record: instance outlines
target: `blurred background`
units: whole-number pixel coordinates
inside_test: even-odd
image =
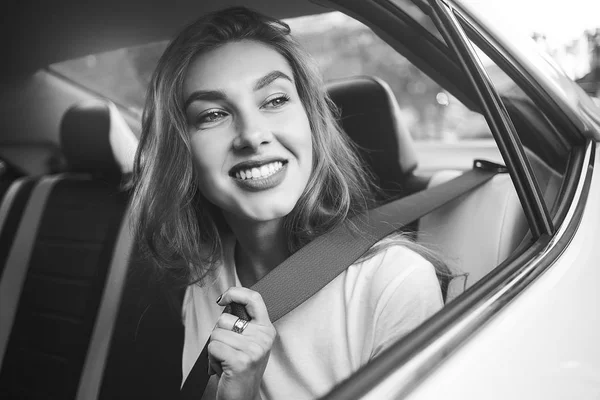
[[[539,48],[551,55],[554,60],[558,63],[568,76],[577,81],[589,93],[600,98],[600,0],[573,0],[557,2],[551,2],[543,0],[504,0],[500,2],[485,0],[462,0],[460,1],[476,11],[480,17],[493,24],[503,31],[516,31],[521,36],[531,38]]]

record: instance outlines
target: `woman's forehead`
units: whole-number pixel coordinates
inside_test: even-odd
[[[273,71],[278,71],[287,76],[293,81],[293,74],[292,69],[286,59],[278,52],[266,44],[249,40],[245,40],[228,43],[199,55],[190,63],[184,82],[184,93],[185,97],[195,90],[203,90],[226,91],[231,88],[245,88],[254,87],[259,80]]]

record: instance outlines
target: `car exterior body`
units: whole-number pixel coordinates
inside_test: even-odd
[[[600,175],[600,110],[591,98],[546,57],[525,47],[498,31],[461,2],[447,0],[320,0],[313,2],[250,1],[225,3],[249,5],[277,17],[294,17],[337,9],[362,22],[458,99],[486,117],[495,140],[416,144],[422,174],[428,175],[440,170],[466,170],[475,158],[487,158],[507,165],[524,208],[531,234],[528,241],[484,277],[446,305],[444,309],[326,395],[326,399],[366,398],[447,399],[585,399],[600,398],[600,289],[600,263],[597,250],[600,239]],[[0,102],[6,111],[1,125],[6,135],[0,144],[56,142],[60,116],[72,102],[97,95],[41,68],[53,63],[94,53],[167,38],[194,13],[199,14],[218,7],[185,0],[175,8],[170,2],[160,2],[154,10],[145,10],[143,2],[125,2],[120,11],[68,3],[72,9],[54,22],[43,22],[43,7],[14,31],[13,47],[23,46],[11,56],[20,61],[4,66],[3,91]],[[528,146],[540,143],[542,154],[560,147],[560,188],[550,203],[541,198],[536,176],[524,153],[522,140]],[[521,128],[516,129],[504,102],[513,87],[517,85],[544,120],[538,127],[541,136],[519,138]],[[478,58],[483,52],[511,79],[508,88],[497,89],[488,74],[491,69]],[[133,130],[139,130],[139,117],[122,109]],[[85,18],[76,18],[83,11]]]

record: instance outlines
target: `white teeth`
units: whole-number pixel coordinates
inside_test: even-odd
[[[277,161],[262,166],[258,168],[257,167],[250,169],[235,172],[235,177],[242,180],[251,179],[263,179],[268,177],[279,171],[283,166],[283,162]]]

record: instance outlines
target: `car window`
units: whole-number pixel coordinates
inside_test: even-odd
[[[120,49],[113,51],[89,55],[85,57],[62,62],[51,65],[49,69],[98,94],[111,100],[135,115],[141,117],[146,89],[150,81],[150,77],[162,53],[167,45],[167,41],[162,41],[140,46]]]
[[[371,75],[379,77],[389,84],[400,106],[404,118],[414,139],[428,141],[454,141],[462,139],[471,139],[492,138],[484,119],[481,115],[470,110],[381,39],[367,26],[339,12],[320,15],[300,18],[289,21],[293,33],[305,48],[316,58],[326,81],[356,75]]]
[[[323,14],[285,20],[290,26],[293,34],[316,60],[326,81],[357,75],[371,75],[379,77],[389,84],[400,105],[403,119],[407,124],[414,139],[425,141],[442,141],[449,142],[466,139],[490,139],[491,135],[483,116],[471,111],[382,40],[367,26],[339,12],[332,12]],[[127,48],[89,56],[51,65],[50,69],[103,96],[107,97],[136,115],[141,116],[146,88],[150,80],[150,76],[167,44],[163,41],[142,46]],[[416,7],[415,12],[421,11]]]

